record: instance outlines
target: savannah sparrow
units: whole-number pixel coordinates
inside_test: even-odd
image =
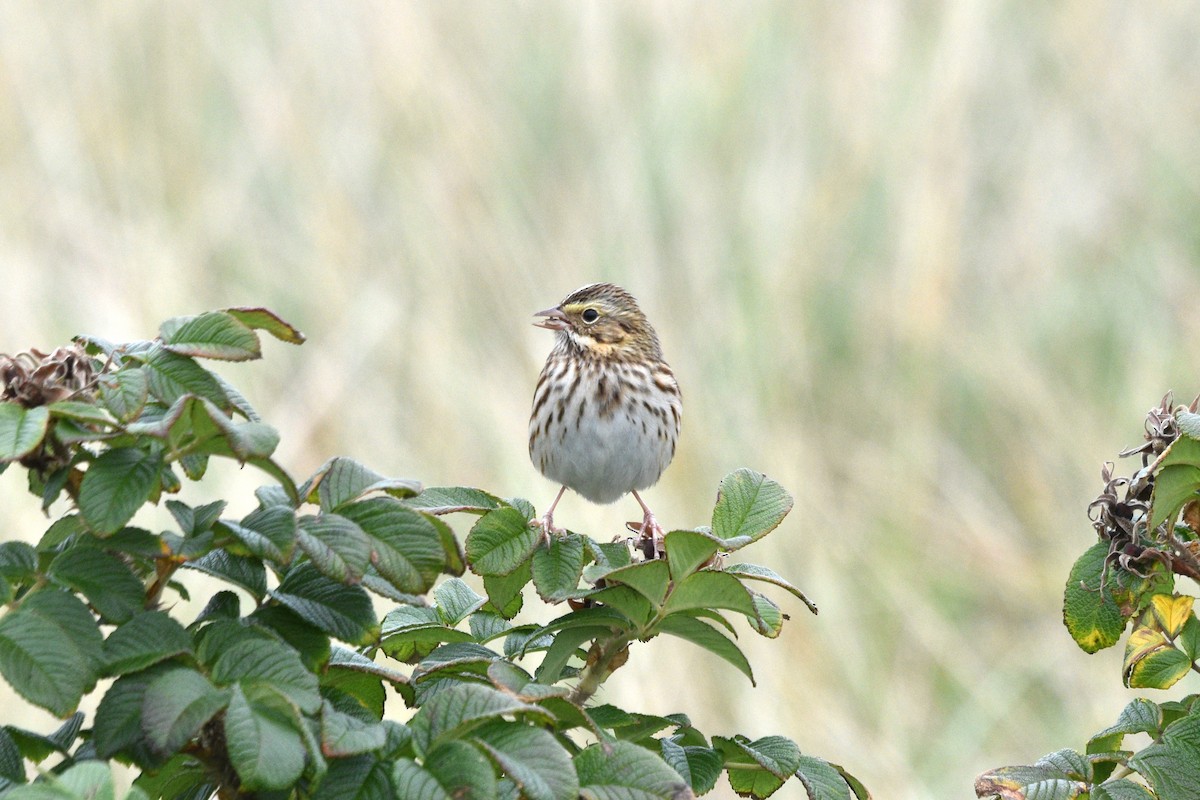
[[[553,526],[554,508],[569,487],[592,502],[608,504],[631,492],[643,509],[643,520],[636,530],[658,550],[663,531],[638,493],[656,482],[673,457],[681,423],[681,394],[671,369],[664,359],[656,333],[631,294],[611,283],[595,283],[576,290],[555,307],[537,313],[536,326],[557,332],[556,343],[544,366],[535,391],[529,429],[529,453],[541,474],[563,486],[540,522],[545,537],[560,531]]]

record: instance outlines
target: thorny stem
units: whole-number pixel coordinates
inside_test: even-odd
[[[618,634],[609,639],[595,642],[589,655],[588,662],[580,674],[580,681],[569,698],[574,704],[582,705],[592,697],[606,679],[617,669],[624,664],[627,658],[630,639],[629,634]]]

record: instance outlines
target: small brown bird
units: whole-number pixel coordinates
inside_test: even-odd
[[[631,492],[644,512],[639,532],[643,539],[661,540],[663,530],[638,492],[654,484],[673,458],[681,424],[681,394],[673,372],[664,359],[657,334],[630,293],[611,283],[594,283],[574,291],[557,306],[534,314],[541,319],[534,325],[557,332],[556,343],[543,368],[534,395],[529,431],[529,450],[532,461],[546,477],[563,485],[540,523],[545,536],[562,532],[553,525],[553,511],[568,487],[595,503],[608,504]]]

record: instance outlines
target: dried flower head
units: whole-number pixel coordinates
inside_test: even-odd
[[[0,401],[15,401],[26,407],[35,407],[62,400],[82,392],[90,392],[95,375],[92,361],[78,345],[59,347],[49,354],[34,349],[12,356],[0,353],[0,379],[2,386]]]

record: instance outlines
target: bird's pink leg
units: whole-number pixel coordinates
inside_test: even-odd
[[[560,489],[554,500],[544,515],[538,520],[533,521],[541,528],[543,541],[549,544],[551,536],[563,533],[562,529],[555,528],[553,522],[553,514],[554,510],[564,494],[567,488],[564,484]]]
[[[642,525],[639,532],[643,541],[649,539],[653,541],[654,552],[656,556],[661,556],[663,552],[662,546],[664,531],[652,512],[637,492],[633,490],[632,494],[642,508],[644,513]]]

